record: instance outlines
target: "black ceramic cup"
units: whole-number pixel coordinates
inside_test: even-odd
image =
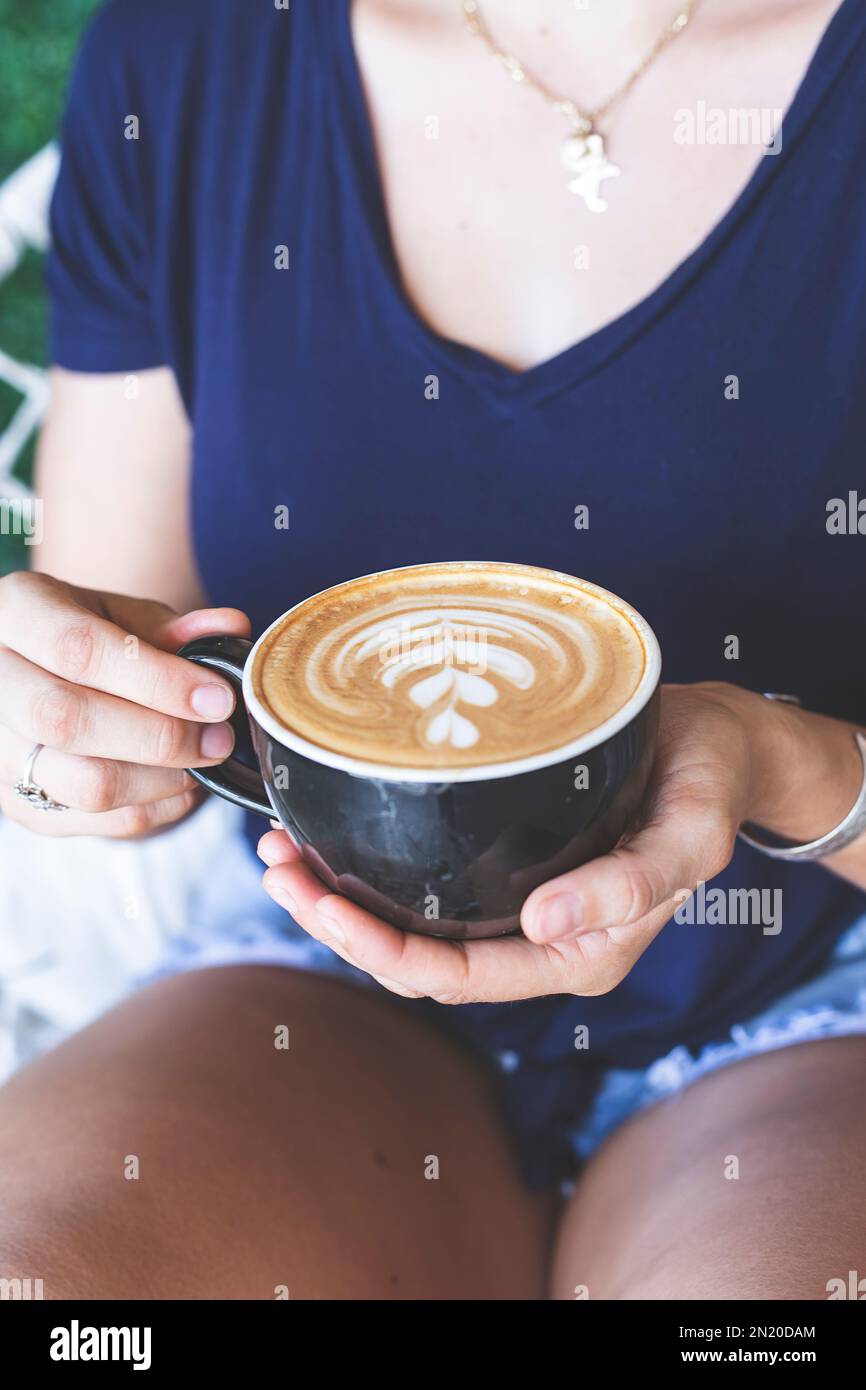
[[[518,930],[521,905],[535,886],[611,850],[638,814],[655,753],[661,661],[657,640],[646,621],[623,601],[592,586],[625,613],[641,638],[645,659],[641,681],[627,704],[597,729],[556,750],[506,763],[442,770],[399,769],[369,763],[313,745],[277,721],[254,695],[252,673],[257,651],[285,613],[254,644],[231,636],[204,637],[189,643],[178,654],[223,673],[239,692],[236,732],[248,718],[257,769],[233,756],[216,768],[189,770],[205,788],[268,819],[278,819],[323,884],[404,930],[457,939],[490,937]]]

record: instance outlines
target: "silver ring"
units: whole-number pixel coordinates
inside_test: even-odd
[[[14,788],[15,795],[29,803],[32,807],[45,811],[62,811],[70,809],[65,805],[52,799],[39,784],[33,780],[33,773],[35,762],[44,745],[40,743],[35,745],[28,757],[22,776]]]

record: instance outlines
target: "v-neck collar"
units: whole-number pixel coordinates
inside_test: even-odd
[[[538,403],[597,372],[639,335],[648,330],[702,273],[760,197],[792,151],[855,48],[855,40],[866,25],[866,7],[861,0],[842,0],[824,31],[782,121],[783,148],[776,156],[765,155],[735,200],[698,245],[641,300],[608,323],[535,366],[523,370],[511,368],[485,352],[442,335],[425,322],[408,297],[403,282],[388,214],[374,133],[352,31],[351,0],[336,0],[334,32],[339,79],[350,110],[352,145],[356,158],[351,162],[360,197],[370,219],[372,271],[380,277],[383,293],[389,296],[405,331],[424,351],[431,364],[470,381],[505,408]]]

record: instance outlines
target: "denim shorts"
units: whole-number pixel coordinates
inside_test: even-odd
[[[686,1047],[677,1047],[642,1070],[610,1069],[605,1072],[591,1107],[573,1134],[574,1151],[581,1160],[589,1157],[606,1136],[637,1111],[680,1090],[709,1073],[743,1059],[802,1042],[847,1035],[866,1034],[866,914],[838,940],[829,962],[816,977],[784,994],[762,1012],[731,1027],[726,1035],[702,1048],[696,1057]]]
[[[684,1088],[706,1074],[746,1058],[802,1042],[845,1035],[866,1034],[866,914],[840,938],[827,965],[815,977],[778,998],[769,1008],[732,1026],[727,1033],[696,1052],[680,1045],[643,1068],[600,1070],[589,1093],[574,1098],[573,1115],[567,1115],[564,1126],[559,1106],[557,1147],[570,1150],[570,1165],[553,1158],[554,1137],[538,1121],[538,1095],[525,1094],[535,1111],[531,1131],[523,1123],[519,1077],[526,1075],[525,1087],[532,1088],[532,1069],[516,1051],[502,1049],[485,1060],[509,1082],[509,1099],[505,1111],[529,1186],[544,1187],[560,1181],[567,1187],[571,1177],[609,1134],[636,1112]],[[283,966],[345,979],[382,994],[382,987],[303,932],[293,919],[263,892],[261,885],[262,868],[240,835],[221,853],[218,866],[204,879],[193,916],[181,937],[175,938],[159,974],[220,965],[260,963]]]

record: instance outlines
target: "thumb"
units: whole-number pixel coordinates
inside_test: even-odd
[[[242,611],[234,608],[220,607],[193,610],[185,614],[172,616],[158,626],[153,639],[154,643],[172,651],[199,637],[211,635],[222,635],[249,638],[251,631],[250,620]]]
[[[216,634],[249,637],[251,629],[249,618],[239,609],[222,607],[196,609],[180,615],[168,605],[157,601],[111,595],[105,596],[109,619],[126,631],[134,634],[154,647],[173,654],[182,646],[198,637]]]
[[[699,879],[709,879],[722,870],[730,860],[737,826],[733,814],[714,804],[689,799],[679,802],[675,809],[660,813],[630,840],[604,856],[541,886],[530,895],[523,907],[522,924],[525,934],[539,945],[595,931],[635,925],[676,898],[678,893],[693,891]]]

